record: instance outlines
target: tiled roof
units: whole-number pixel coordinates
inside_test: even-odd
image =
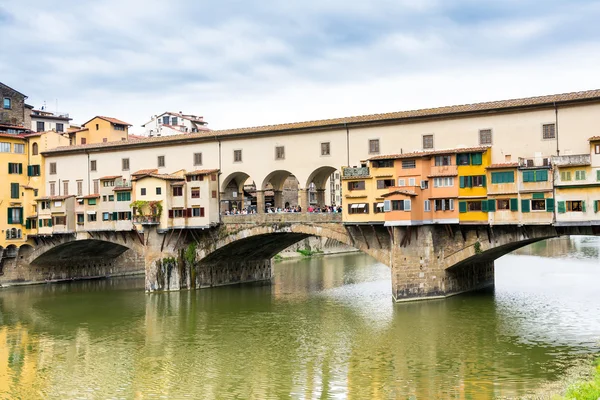
[[[600,141],[600,136],[594,136],[592,137],[591,137],[587,140],[592,141]]]
[[[164,180],[182,180],[186,179],[182,176],[166,174],[145,174],[147,175],[138,176],[135,180],[140,180],[149,177],[151,177]]]
[[[189,172],[185,174],[186,176],[197,175],[206,175],[218,172],[220,171],[217,169],[205,169],[203,170],[197,170]]]
[[[517,162],[513,162],[511,163],[502,163],[492,164],[486,167],[486,169],[497,169],[510,168],[514,168],[519,167],[519,163]]]
[[[69,198],[76,197],[73,195],[68,195],[66,196],[46,196],[35,199],[37,201],[45,201],[49,200],[52,201],[64,200]]]
[[[94,117],[83,124],[81,125],[84,126],[91,121],[96,118],[102,119],[109,122],[113,124],[117,124],[121,125],[132,126],[132,125],[128,123],[118,119],[110,117],[102,116],[96,116]]]
[[[90,194],[88,195],[83,196],[79,196],[76,198],[81,199],[88,199],[99,198],[101,197],[100,194]]]
[[[0,137],[6,138],[19,139],[24,141],[26,140],[24,136],[22,135],[16,134],[0,133]]]
[[[80,129],[68,131],[69,135],[71,133],[77,133],[85,131],[89,131],[89,129],[87,128],[82,128]],[[73,146],[68,146],[71,147]]]
[[[100,181],[105,180],[112,180],[123,177],[119,175],[115,175],[113,176],[106,176],[99,178]]]
[[[130,186],[118,186],[113,188],[113,191],[131,191],[132,189],[132,187]]]
[[[186,183],[183,181],[177,181],[173,183],[172,182],[171,186],[182,186]]]
[[[191,133],[179,135],[155,137],[137,140],[107,143],[98,143],[56,148],[45,153],[74,152],[83,149],[129,146],[144,146],[156,143],[186,141],[214,140],[221,137],[237,135],[254,134],[266,134],[272,132],[286,132],[311,129],[324,129],[339,128],[356,125],[377,124],[418,119],[452,117],[471,114],[486,113],[497,111],[507,111],[540,107],[549,107],[562,104],[592,100],[600,101],[600,89],[594,90],[507,100],[415,110],[330,119],[273,125],[204,132]]]
[[[406,195],[411,196],[416,196],[418,195],[414,192],[406,190],[394,190],[390,192],[383,194],[382,197],[387,197],[398,194]]]
[[[134,176],[145,175],[156,173],[158,172],[158,169],[144,169],[135,172],[130,175]]]
[[[453,177],[458,175],[458,173],[456,172],[448,172],[446,173],[440,173],[428,175],[428,178],[445,177]]]
[[[404,153],[400,154],[384,155],[377,156],[367,159],[370,161],[379,160],[403,159],[425,157],[435,155],[453,154],[469,152],[484,152],[491,147],[487,146],[480,146],[478,147],[472,147],[458,148],[438,150]]]

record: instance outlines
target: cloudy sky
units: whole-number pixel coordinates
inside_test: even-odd
[[[260,0],[251,1],[158,0],[1,0],[0,5],[0,81],[30,96],[28,102],[38,108],[45,102],[49,110],[68,111],[79,124],[98,114],[116,117],[132,123],[137,132],[150,115],[169,110],[203,115],[213,129],[260,125],[429,107],[600,88],[600,1],[515,0],[381,0],[359,1],[337,0]]]

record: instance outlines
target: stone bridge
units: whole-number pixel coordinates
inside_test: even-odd
[[[600,226],[555,227],[551,225],[501,226],[477,225],[432,225],[401,227],[385,227],[381,225],[350,225],[342,223],[340,214],[283,213],[239,216],[224,216],[220,225],[210,229],[178,229],[161,232],[152,227],[146,227],[144,232],[86,232],[35,238],[35,246],[26,246],[15,259],[4,265],[4,275],[0,277],[0,283],[30,282],[108,276],[145,271],[147,292],[202,288],[270,279],[272,258],[287,247],[310,236],[326,237],[354,247],[390,267],[392,279],[392,296],[397,301],[443,297],[484,287],[494,283],[494,260],[527,244],[564,235],[600,235]]]

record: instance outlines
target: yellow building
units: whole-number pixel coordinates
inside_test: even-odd
[[[491,150],[487,147],[464,148],[457,152],[456,159],[459,181],[459,223],[488,223],[487,178],[487,173],[486,169],[491,163]]]
[[[393,160],[392,162],[381,165],[377,162],[366,164],[358,168],[354,168],[348,167],[342,168],[342,174],[341,178],[344,185],[344,196],[343,221],[355,223],[379,223],[383,224],[385,220],[385,215],[383,209],[384,199],[383,195],[389,192],[388,187],[395,186],[395,172]],[[377,180],[389,180],[389,185],[382,185],[378,188]]]
[[[118,119],[104,116],[96,116],[82,125],[82,128],[77,130],[71,130],[68,132],[71,145],[80,145],[97,143],[121,141],[126,141],[128,138],[128,129],[132,125]]]

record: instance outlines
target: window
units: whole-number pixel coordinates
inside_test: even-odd
[[[380,202],[376,203],[373,203],[373,209],[375,214],[382,213],[385,211],[384,208],[384,203]]]
[[[14,144],[14,153],[19,154],[24,154],[25,152],[25,145],[23,144]]]
[[[555,134],[555,124],[545,124],[542,126],[543,134],[543,139],[555,139],[556,135]]]
[[[192,209],[192,217],[204,217],[204,208],[202,207],[197,207]]]
[[[6,109],[11,109],[12,107],[12,105],[11,98],[5,97],[3,100],[3,108]]]
[[[571,172],[569,171],[561,171],[561,181],[571,181]]]
[[[83,181],[78,181],[76,182],[77,188],[77,196],[81,196],[83,193]]]
[[[145,196],[146,194],[146,188],[141,188],[140,193],[141,196]]]
[[[479,141],[480,145],[491,145],[492,143],[492,130],[490,129],[482,129],[484,130],[479,130]]]
[[[102,221],[110,221],[111,219],[111,213],[107,212],[103,212],[102,217]]]
[[[50,196],[55,196],[56,192],[55,187],[55,182],[49,182],[49,188]]]
[[[393,167],[394,165],[394,160],[377,160],[371,162],[371,166],[374,168],[384,168]],[[336,179],[339,179],[339,174],[336,173]]]
[[[41,121],[37,121],[36,124],[36,130],[37,132],[41,132],[45,131],[45,122]]]
[[[467,204],[467,210],[470,211],[482,211],[482,202],[480,201],[468,201]]]
[[[115,130],[118,131],[125,131],[125,126],[120,124],[115,124],[114,127]]]
[[[113,180],[106,180],[104,181],[103,182],[103,187],[114,187],[115,185],[115,181]]]
[[[217,197],[217,191],[215,190],[214,189],[211,193],[211,197],[214,199],[218,198]]]
[[[91,213],[89,211],[87,215],[88,217],[88,222],[96,222],[97,220],[97,213],[95,212]]]
[[[423,135],[422,138],[423,149],[433,149],[434,147],[434,139],[432,134],[428,135]]]
[[[32,155],[38,155],[39,151],[38,145],[37,143],[33,143],[32,146]]]
[[[172,189],[172,194],[174,197],[178,197],[183,195],[183,187],[181,186],[173,186]]]
[[[88,205],[97,205],[97,199],[95,198],[92,198],[88,199]]]
[[[129,211],[125,211],[127,212],[118,212],[117,215],[117,220],[131,220],[132,218],[132,213]]]
[[[64,124],[62,123],[56,123],[56,132],[64,132]]]
[[[97,130],[99,130],[99,124],[95,124],[96,131]]]
[[[164,124],[168,125],[169,123],[170,117],[168,116],[163,116],[162,118],[163,124]]]
[[[457,154],[457,165],[469,165],[470,163],[470,155],[467,153],[463,153],[461,154]]]
[[[424,200],[424,211],[426,212],[430,212],[431,210],[431,204],[430,200]]]
[[[80,140],[82,145],[85,145],[87,143],[87,139],[85,138],[81,138]]]
[[[56,162],[53,162],[49,164],[50,173],[51,175],[55,175],[57,172],[57,166]]]
[[[66,225],[66,216],[57,216],[53,217],[53,224],[56,225]]]
[[[41,171],[40,166],[41,165],[31,165],[29,166],[28,167],[28,176],[40,176]]]
[[[510,203],[509,199],[497,199],[496,202],[497,210],[509,210],[510,208]]]
[[[131,201],[131,192],[127,191],[123,191],[121,192],[117,192],[117,201]]]
[[[18,163],[8,163],[8,173],[11,174],[22,174],[22,164]]]
[[[10,143],[6,142],[0,142],[0,153],[8,153],[11,151],[11,147]]]
[[[594,146],[595,150],[595,154],[600,154],[600,144],[597,144]]]
[[[453,211],[454,209],[454,199],[435,199],[434,202],[434,211]]]
[[[348,213],[351,214],[368,214],[369,212],[369,204],[359,203],[361,204],[348,204]]]
[[[355,182],[348,182],[348,190],[352,191],[353,190],[365,190],[365,181],[357,181]]]
[[[174,125],[178,125],[178,118],[176,117],[172,117],[171,120],[171,124]]]
[[[566,211],[571,212],[583,212],[585,207],[585,202],[583,201],[566,201]],[[561,203],[560,201],[559,204]]]
[[[276,146],[275,149],[275,159],[277,160],[281,160],[285,159],[285,154],[284,147],[282,146]]]
[[[435,159],[435,166],[447,166],[451,165],[451,156],[447,155],[443,156],[436,156]]]
[[[416,186],[416,178],[409,178],[409,186]]]
[[[434,187],[453,187],[453,182],[454,178],[452,177],[438,177],[433,180]]]
[[[68,194],[69,196],[69,181],[63,181],[63,195],[67,196]]]
[[[546,203],[545,199],[532,199],[531,202],[531,210],[534,211],[546,211]]]
[[[586,171],[584,170],[578,170],[576,171],[575,172],[575,180],[585,180],[586,178]]]
[[[191,191],[191,198],[195,198],[196,199],[200,198],[200,188],[192,188]]]
[[[19,199],[19,183],[12,183],[10,184],[11,192],[11,199]]]
[[[95,160],[91,160],[90,163],[90,170],[93,171],[97,171],[97,161]]]
[[[548,170],[532,170],[528,171],[523,171],[523,182],[533,182],[548,181]]]
[[[161,167],[165,167],[165,156],[158,156],[157,159],[157,164],[159,168]]]
[[[368,141],[369,145],[369,154],[375,154],[379,153],[380,149],[380,146],[379,139],[371,139]]]
[[[161,187],[156,187],[156,195],[161,195],[162,193]]]
[[[460,188],[486,187],[486,176],[484,175],[480,175],[476,176],[463,176],[459,177],[460,183]]]
[[[193,165],[198,166],[198,165],[202,165],[202,153],[194,153],[193,158]]]
[[[99,182],[100,184],[99,180],[94,180],[93,182],[94,194],[98,194],[100,190],[99,189]]]
[[[173,209],[172,212],[173,218],[183,218],[184,214],[184,210],[182,209]]]
[[[398,186],[401,187],[406,186],[406,182],[404,178],[400,178],[402,179],[398,179]]]
[[[512,171],[509,171],[505,172],[492,172],[491,174],[492,184],[510,183],[514,183],[514,172]]]
[[[393,179],[385,179],[383,180],[377,180],[377,189],[384,189],[395,185],[393,184],[395,183]]]
[[[391,207],[392,211],[411,211],[411,200],[392,200],[391,203]]]
[[[234,162],[242,162],[242,150],[234,150]]]
[[[422,180],[420,183],[421,190],[422,189],[428,189],[429,187],[429,185],[428,180]]]
[[[113,202],[115,199],[114,195],[109,195],[108,197],[108,201],[111,202]]]
[[[130,159],[128,158],[123,158],[122,161],[122,170],[125,171],[129,170],[130,168]]]
[[[20,207],[15,207],[13,208],[8,208],[8,224],[22,224],[23,222],[23,209]]]
[[[403,160],[402,163],[402,168],[405,169],[412,169],[416,168],[416,160]]]
[[[321,143],[321,156],[326,156],[330,155],[330,142],[325,142]]]

